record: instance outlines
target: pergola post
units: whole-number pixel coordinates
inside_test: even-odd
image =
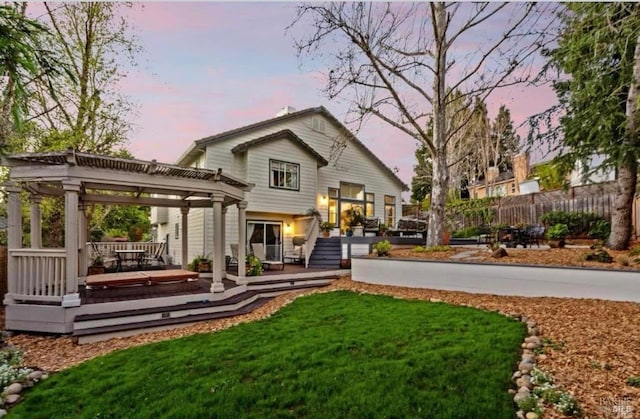
[[[223,229],[222,225],[223,217],[222,211],[224,199],[224,194],[216,194],[214,193],[211,199],[213,204],[213,280],[211,288],[211,293],[224,292],[224,286],[222,282],[222,272],[224,268],[224,251],[223,246],[224,242],[223,235]]]
[[[221,275],[221,279],[226,279],[226,221],[227,207],[223,206],[222,211],[221,227],[222,231],[222,242],[221,246],[222,254]]]
[[[64,181],[63,186],[65,197],[65,240],[66,262],[66,285],[62,303],[62,307],[71,307],[80,306],[81,303],[78,292],[78,210],[80,186],[80,181]]]
[[[83,278],[87,275],[88,267],[88,259],[87,248],[86,244],[88,240],[88,222],[86,214],[86,210],[87,206],[85,203],[80,203],[79,207],[78,220],[78,247],[79,253],[79,277]]]
[[[237,203],[238,211],[238,230],[239,234],[238,239],[238,283],[243,284],[247,283],[246,276],[245,262],[246,258],[246,215],[247,201],[241,201]]]
[[[182,269],[188,269],[188,261],[187,257],[188,253],[188,219],[189,207],[182,207],[181,210],[182,217],[181,220],[182,231],[181,242],[181,255],[182,253],[181,261],[181,265]]]
[[[37,249],[42,248],[42,242],[41,213],[40,204],[42,197],[33,193],[30,197],[30,230],[31,248]]]
[[[18,285],[18,273],[15,259],[11,254],[11,250],[22,248],[22,225],[21,202],[21,188],[14,182],[7,182],[5,185],[5,190],[8,195],[7,207],[8,217],[7,221],[8,225],[7,237],[8,257],[8,293],[13,294],[17,293]],[[4,304],[11,303],[14,301],[10,298],[5,296]]]

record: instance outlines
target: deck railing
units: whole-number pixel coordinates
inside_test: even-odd
[[[144,250],[149,254],[155,254],[158,248],[162,244],[159,242],[94,242],[101,254],[104,256],[112,255],[117,250]],[[86,243],[87,254],[91,260],[97,256],[90,243]]]
[[[14,271],[8,274],[14,277],[9,279],[9,293],[14,300],[49,301],[57,302],[61,301],[66,292],[66,256],[65,249],[9,249],[9,257],[13,260]]]

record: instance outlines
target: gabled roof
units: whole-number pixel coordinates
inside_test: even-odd
[[[368,156],[394,179],[406,192],[410,188],[387,166],[372,152],[336,118],[324,107],[320,106],[301,110],[248,125],[203,138],[195,141],[178,160],[178,164],[182,163],[183,161],[197,157],[200,153],[204,152],[208,144],[227,139],[239,134],[258,129],[268,127],[277,123],[290,120],[309,115],[319,114],[324,116],[341,129],[356,146],[360,147]]]
[[[246,151],[249,148],[257,145],[284,138],[289,139],[316,158],[319,167],[328,165],[328,161],[290,130],[286,129],[257,138],[238,145],[232,148],[231,152],[234,153]]]

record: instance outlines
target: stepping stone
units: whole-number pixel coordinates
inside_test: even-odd
[[[465,251],[454,255],[449,258],[452,259],[457,260],[466,258],[477,254],[478,251],[476,250],[472,250],[468,251]]]

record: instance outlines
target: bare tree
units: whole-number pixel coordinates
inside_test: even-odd
[[[307,55],[327,60],[329,65],[328,80],[325,91],[329,98],[344,97],[350,102],[350,122],[361,122],[369,116],[375,116],[426,146],[431,154],[433,176],[427,245],[441,244],[445,227],[445,206],[449,175],[447,158],[450,141],[465,127],[467,118],[447,118],[448,106],[454,99],[451,92],[460,91],[464,97],[485,99],[495,90],[526,82],[534,71],[534,61],[537,51],[545,44],[549,27],[555,21],[554,4],[506,3],[337,3],[306,4],[299,7],[297,19],[288,28],[311,25],[314,29],[295,41],[300,57]],[[429,120],[433,121],[431,132],[427,129]]]

